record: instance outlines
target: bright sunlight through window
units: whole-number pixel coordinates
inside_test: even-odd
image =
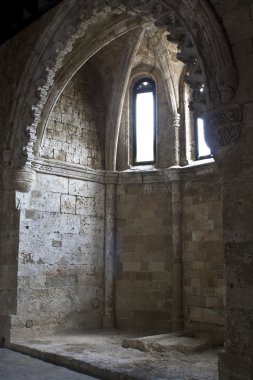
[[[201,158],[211,156],[211,152],[209,148],[206,143],[204,135],[204,123],[203,119],[199,118],[197,118],[197,142],[198,158]]]
[[[142,82],[138,82],[139,84],[135,89],[135,156],[135,163],[151,163],[155,161],[154,143],[155,139],[155,127],[154,122],[155,118],[154,111],[154,84],[150,81],[143,80]]]

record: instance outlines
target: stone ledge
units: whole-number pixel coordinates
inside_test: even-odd
[[[122,184],[135,183],[139,184],[146,183],[166,183],[177,180],[186,180],[207,175],[217,174],[217,169],[214,162],[209,160],[202,163],[189,165],[184,167],[176,166],[163,169],[150,169],[144,170],[143,167],[139,170],[129,170],[118,172],[99,170],[95,170],[76,164],[71,164],[61,161],[46,159],[39,159],[34,161],[32,166],[35,172],[60,176],[68,178],[84,180],[105,184]]]
[[[105,171],[101,170],[93,170],[89,168],[76,164],[69,164],[62,161],[53,160],[45,159],[41,159],[33,161],[33,167],[35,171],[39,173],[55,175],[63,177],[77,179],[90,181],[100,183],[105,183]]]

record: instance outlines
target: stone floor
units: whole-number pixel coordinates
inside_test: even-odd
[[[60,367],[26,355],[3,348],[0,348],[0,379],[3,380],[71,380],[99,380],[96,378],[92,377],[72,371],[63,367]]]
[[[47,361],[73,369],[104,380],[179,380],[218,380],[217,361],[217,355],[221,347],[211,347],[214,342],[204,335],[196,335],[168,334],[149,337],[142,337],[117,330],[89,330],[83,333],[59,335],[13,343],[13,349],[17,350]]]

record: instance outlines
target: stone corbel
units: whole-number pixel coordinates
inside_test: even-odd
[[[211,111],[209,111],[203,114],[203,117],[205,121],[205,136],[208,144],[213,152],[218,148],[226,146],[232,143],[237,140],[240,136],[242,128],[242,120],[243,116],[241,106],[237,104],[230,104]]]
[[[32,188],[36,178],[36,172],[30,168],[23,168],[19,169],[15,168],[6,168],[4,171],[4,187],[6,191],[10,191],[29,192]]]

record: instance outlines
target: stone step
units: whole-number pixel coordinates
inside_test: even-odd
[[[151,351],[162,352],[166,352],[176,350],[180,352],[185,354],[189,354],[195,352],[199,352],[214,346],[218,346],[222,344],[222,338],[212,333],[203,331],[199,332],[185,331],[179,331],[166,334],[162,334],[137,338],[126,339],[122,341],[122,347],[127,348],[137,349],[141,351],[147,352]]]

